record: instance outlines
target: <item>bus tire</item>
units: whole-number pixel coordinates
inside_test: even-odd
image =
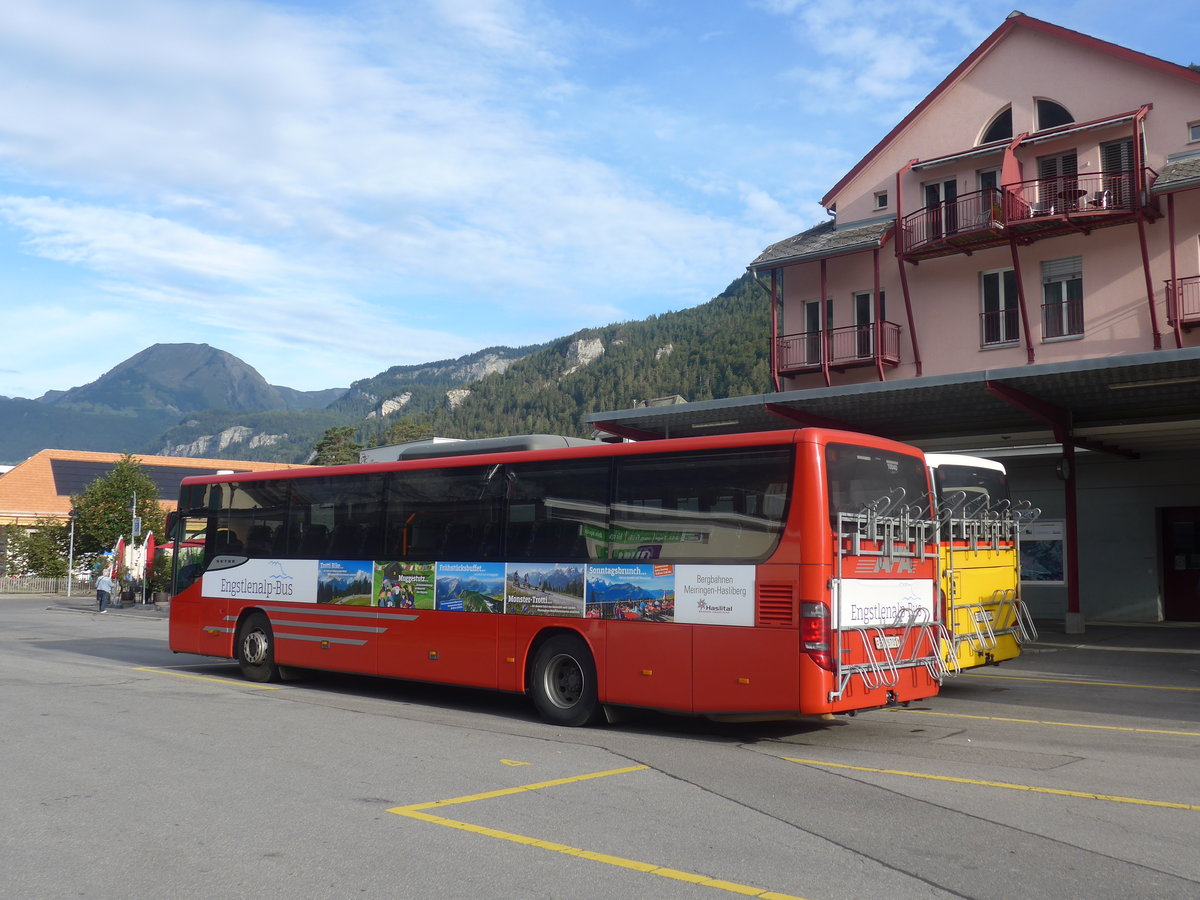
[[[598,700],[596,667],[588,646],[576,635],[560,634],[549,639],[539,647],[533,662],[530,692],[534,705],[541,716],[551,723],[571,727],[584,726],[598,721],[603,712]]]
[[[280,671],[275,662],[273,633],[269,620],[266,615],[260,612],[254,612],[247,616],[239,628],[236,641],[237,660],[243,676],[248,680],[256,682],[275,682],[280,680]]]

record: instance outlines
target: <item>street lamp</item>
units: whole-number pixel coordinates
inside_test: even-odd
[[[72,594],[73,572],[73,558],[74,534],[76,514],[76,510],[73,506],[69,513],[69,553],[67,578],[68,582],[67,587],[67,597],[71,598]]]

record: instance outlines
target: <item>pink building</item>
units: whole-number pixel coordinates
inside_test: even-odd
[[[1200,192],[1200,73],[1015,13],[822,198],[832,220],[770,247],[750,267],[775,279],[775,300],[781,312],[773,366],[781,390],[1115,356],[1173,347],[1200,347]]]
[[[748,268],[770,293],[772,394],[589,416],[599,429],[641,438],[811,423],[836,424],[910,441],[930,450],[971,451],[1005,461],[1016,493],[1034,499],[1061,528],[1065,561],[1060,577],[1025,585],[1023,594],[1036,616],[1066,616],[1069,630],[1082,630],[1084,619],[1200,619],[1200,174],[1200,72],[1014,12],[824,196],[829,221],[768,247]]]

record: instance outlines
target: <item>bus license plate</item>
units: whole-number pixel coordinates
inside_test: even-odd
[[[898,635],[886,635],[884,636],[876,636],[874,640],[875,647],[878,651],[886,649],[893,650],[899,648],[902,638]]]

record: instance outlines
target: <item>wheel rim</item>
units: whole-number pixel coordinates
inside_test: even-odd
[[[247,633],[243,638],[242,651],[243,660],[252,665],[259,665],[266,661],[269,649],[269,644],[266,634],[260,630],[256,629]]]
[[[552,659],[546,667],[544,681],[545,695],[557,708],[568,709],[576,705],[583,695],[585,683],[584,674],[578,662],[570,655],[560,654]]]

